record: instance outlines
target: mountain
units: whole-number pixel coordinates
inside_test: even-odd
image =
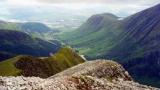
[[[44,79],[36,77],[25,77],[21,76],[17,77],[0,77],[0,88],[5,90],[8,89],[19,89],[26,88],[24,89],[43,90],[160,90],[157,88],[155,88],[139,84],[133,81],[133,80],[129,74],[128,73],[121,65],[117,63],[112,61],[102,60],[97,60],[95,61],[91,61],[83,63],[68,69],[50,77],[46,79]]]
[[[17,7],[11,8],[7,8],[4,12],[0,13],[0,18],[1,20],[12,21],[27,21],[31,22],[35,21],[48,23],[51,26],[53,26],[53,28],[57,28],[57,29],[62,31],[66,31],[75,30],[73,29],[77,28],[83,23],[92,15],[96,13],[101,13],[105,11],[112,11],[112,9],[105,5],[98,5],[100,6],[95,5],[91,5],[83,7],[84,6],[78,5],[78,6],[76,5],[76,7],[79,7],[79,10],[78,8],[74,8],[75,6],[70,7],[69,5],[69,7],[66,5],[59,6],[55,5],[49,6],[51,5],[42,6],[38,6],[34,5],[34,7],[25,7],[21,8]],[[122,12],[116,12],[122,16],[125,16],[123,15],[122,14]],[[1,6],[1,8],[6,8],[5,4],[4,6]],[[9,13],[4,13],[7,12]]]
[[[160,46],[159,48],[160,40],[160,18],[159,13],[160,15],[159,8],[160,10],[160,5],[156,5],[158,6],[153,7],[138,13],[127,18],[123,20],[123,24],[124,28],[123,32],[118,37],[116,42],[117,42],[111,50],[105,54],[103,56],[106,58],[116,59],[124,65],[131,74],[132,75],[134,76],[136,80],[138,80],[142,83],[149,84],[160,87],[160,78],[159,80],[160,74],[159,75],[160,69]]]
[[[21,22],[17,23],[19,22],[14,22],[0,21],[0,29],[14,30],[21,31],[22,31],[31,35],[35,37],[36,37],[48,40],[49,39],[54,39],[54,34],[60,32],[58,29],[51,28],[46,25],[42,23],[36,22]]]
[[[23,32],[11,30],[7,30],[1,29],[0,32],[0,39],[1,37],[0,42],[1,42],[0,45],[0,61],[1,61],[8,58],[18,55],[25,55],[42,56],[49,56],[50,53],[54,53],[58,51],[57,50],[61,47],[59,44],[57,46],[56,43],[51,42],[47,41],[37,38],[32,37],[29,35]]]
[[[34,22],[28,22],[26,23],[22,23],[21,28],[23,30],[27,32],[32,32],[32,31],[36,32],[43,33],[47,32],[51,30],[51,28],[50,28],[45,25],[41,23],[36,22],[38,23]]]
[[[130,73],[133,78],[141,83],[151,85],[158,87],[160,86],[160,81],[159,77],[160,67],[159,61],[160,55],[160,50],[159,46],[160,42],[160,31],[159,33],[160,25],[160,18],[159,13],[160,5],[156,5],[156,6],[150,8],[143,11],[137,13],[121,20],[122,19],[118,19],[114,18],[110,19],[113,15],[104,14],[96,15],[97,17],[101,17],[105,15],[106,17],[111,16],[105,20],[107,22],[101,22],[105,19],[97,18],[92,18],[95,16],[93,16],[83,25],[79,28],[79,30],[69,34],[65,33],[67,34],[58,37],[62,40],[65,42],[75,48],[82,54],[87,55],[85,56],[89,59],[98,58],[103,58],[115,60],[124,65],[124,66]],[[89,24],[89,21],[95,23]],[[102,27],[106,27],[103,30]],[[109,27],[111,28],[106,28]]]
[[[58,38],[68,44],[74,47],[75,48],[77,48],[80,52],[81,53],[90,57],[93,56],[95,57],[102,54],[106,51],[106,47],[108,50],[112,45],[114,43],[113,38],[119,35],[119,34],[122,30],[121,31],[121,26],[120,21],[119,21],[117,16],[116,16],[112,14],[107,13],[103,14],[100,14],[94,15],[90,18],[80,27],[76,30],[75,31],[66,33],[60,34]]]
[[[78,64],[81,63],[85,62],[85,60],[84,60],[70,48],[66,47],[64,47],[60,49],[56,53],[49,57],[36,57],[24,55],[22,55],[0,62],[0,76],[17,76],[22,75],[27,77],[30,76],[34,76],[44,78],[46,78],[55,74],[68,68]]]
[[[45,39],[52,38],[53,39],[54,35],[53,37],[54,33],[58,33],[60,31],[57,29],[52,29],[44,24],[36,22],[25,22],[27,23],[23,23],[19,24],[21,30],[31,35],[41,38]]]

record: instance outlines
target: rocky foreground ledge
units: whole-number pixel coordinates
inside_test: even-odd
[[[160,89],[155,88],[148,86],[142,85],[135,82],[133,80],[126,70],[119,64],[115,62],[106,60],[97,60],[95,61],[89,61],[82,64],[80,64],[64,71],[46,79],[44,79],[36,77],[25,77],[21,76],[17,77],[0,77],[0,90],[160,90]]]

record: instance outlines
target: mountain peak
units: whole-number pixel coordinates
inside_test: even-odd
[[[100,14],[98,15],[106,16],[114,18],[119,18],[115,15],[110,13],[102,13],[104,14]]]
[[[108,13],[105,13],[101,14],[97,14],[92,16],[88,19],[86,23],[91,26],[92,26],[93,30],[94,29],[96,30],[94,31],[99,30],[101,29],[108,24],[109,25],[114,24],[118,22],[118,17],[112,14]]]
[[[95,20],[95,22],[96,22],[100,21],[104,19],[113,20],[117,20],[119,18],[113,14],[109,13],[104,13],[102,14],[97,14],[90,17],[89,22],[91,20]]]

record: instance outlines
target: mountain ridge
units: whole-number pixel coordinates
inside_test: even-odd
[[[52,39],[54,39],[54,35],[55,33],[59,33],[60,31],[58,29],[52,28],[48,26],[47,25],[40,22],[14,22],[0,21],[0,29],[8,30],[12,30],[21,31],[27,33],[32,36],[43,39],[47,40]]]
[[[7,60],[0,62],[0,76],[22,76],[20,75],[27,77],[35,76],[36,77],[46,78],[55,74],[68,68],[81,63],[85,62],[86,61],[82,58],[75,52],[70,48],[68,47],[62,47],[64,48],[60,48],[56,53],[49,57],[37,57],[25,55],[20,55],[13,58],[11,58]]]

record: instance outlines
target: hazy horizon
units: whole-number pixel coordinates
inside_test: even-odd
[[[56,26],[63,25],[68,27],[68,26],[72,25],[76,28],[77,27],[84,22],[91,16],[95,14],[107,13],[111,13],[119,17],[126,17],[133,14],[160,3],[160,1],[156,0],[149,0],[151,1],[141,0],[134,1],[126,0],[120,0],[122,1],[116,0],[60,0],[62,1],[56,0],[1,0],[0,3],[0,20],[15,22],[30,21],[34,22],[36,21],[46,23],[50,23]],[[70,25],[69,25],[64,22],[70,22]],[[76,25],[74,25],[75,19],[76,21]]]

